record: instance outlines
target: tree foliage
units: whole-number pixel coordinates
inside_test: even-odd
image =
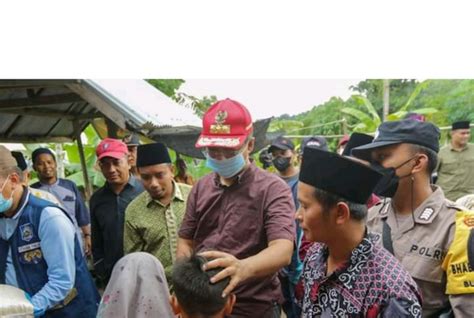
[[[289,135],[343,135],[345,127],[348,131],[373,132],[381,122],[383,105],[383,80],[370,79],[360,82],[351,88],[356,94],[345,100],[334,97],[322,104],[314,106],[311,110],[292,116],[284,115],[273,120],[271,127],[277,127],[284,130]],[[413,112],[425,115],[428,120],[441,127],[449,126],[453,122],[459,120],[470,120],[474,122],[474,80],[426,80],[421,82],[411,79],[390,80],[390,113],[387,120],[398,120],[405,117],[406,113]],[[301,122],[303,126],[295,130],[294,124],[284,126],[285,122],[290,123],[295,121]],[[328,139],[330,145],[334,147],[336,138]]]
[[[215,95],[201,97],[199,98],[179,91],[179,87],[186,82],[182,79],[147,79],[146,81],[155,87],[166,95],[171,98],[178,103],[193,110],[195,114],[201,118],[203,117],[203,115],[211,105],[218,101]]]

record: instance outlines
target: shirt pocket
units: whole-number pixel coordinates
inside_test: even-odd
[[[73,202],[75,201],[75,197],[71,195],[66,195],[63,199],[63,201],[69,202]]]
[[[441,169],[442,173],[446,174],[447,175],[456,175],[459,171],[460,167],[460,163],[457,161],[444,161],[442,164]]]
[[[418,280],[427,282],[432,283],[436,283],[441,284],[443,280],[443,276],[444,272],[441,266],[440,261],[433,259],[428,259],[420,256],[414,255],[408,255],[403,258],[402,263],[403,267],[407,270],[412,277]]]

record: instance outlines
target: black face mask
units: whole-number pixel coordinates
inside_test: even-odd
[[[400,178],[404,178],[412,174],[411,173],[405,176],[400,177],[396,175],[396,170],[409,162],[417,157],[414,156],[396,167],[392,167],[386,168],[376,162],[372,162],[371,165],[372,168],[383,175],[383,176],[380,180],[376,186],[373,191],[377,195],[392,198],[395,194],[398,188]]]
[[[276,157],[272,162],[276,169],[281,172],[285,171],[290,165],[290,163],[291,157]]]

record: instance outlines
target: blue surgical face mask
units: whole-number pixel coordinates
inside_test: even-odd
[[[222,177],[225,178],[230,178],[238,174],[242,170],[245,165],[245,160],[242,153],[240,153],[233,157],[226,159],[218,160],[213,158],[209,156],[206,156],[206,166],[211,169]]]
[[[1,188],[0,193],[0,214],[3,213],[4,213],[10,209],[13,203],[13,198],[12,200],[13,195],[13,191],[10,198],[8,199],[4,198],[3,193],[4,188],[9,179],[10,176],[8,176]]]

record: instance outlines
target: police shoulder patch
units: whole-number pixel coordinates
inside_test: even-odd
[[[433,208],[428,207],[423,210],[424,211],[420,214],[419,219],[420,220],[425,221],[429,221],[434,214],[434,212],[435,212]]]

